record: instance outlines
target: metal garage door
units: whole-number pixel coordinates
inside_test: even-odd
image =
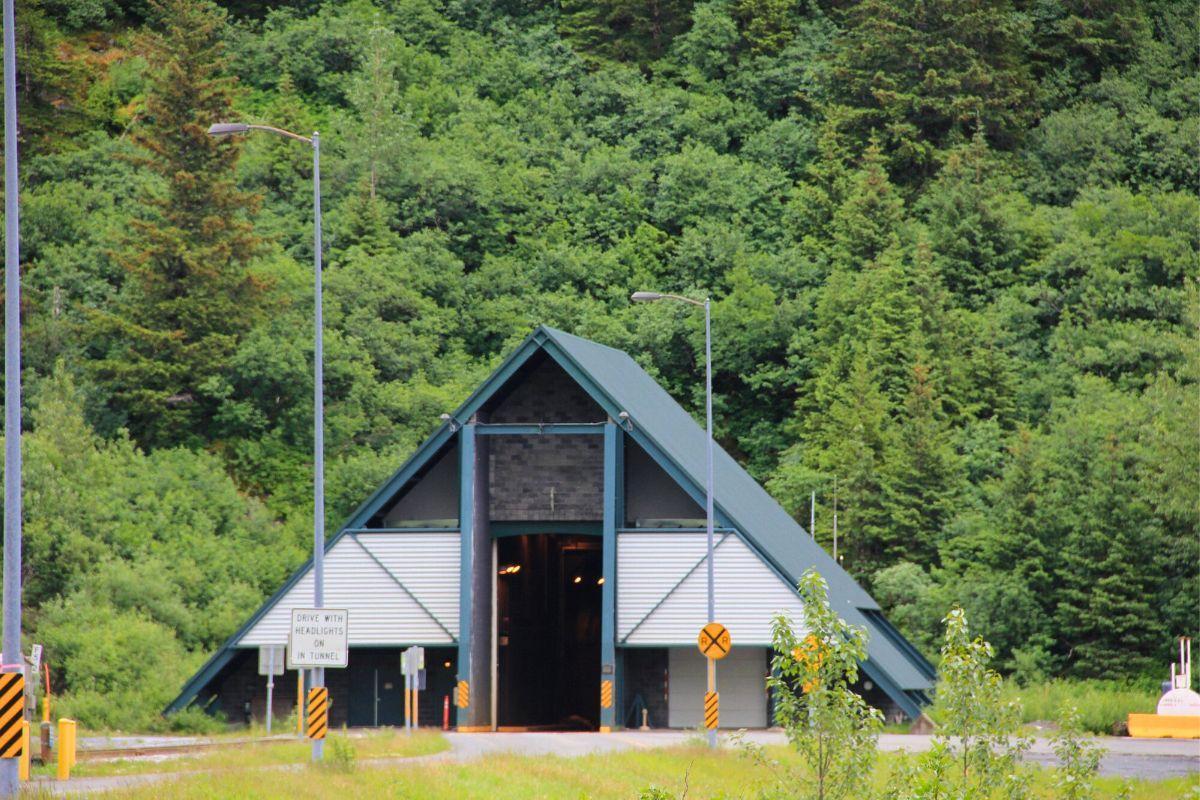
[[[739,647],[735,645],[732,652],[717,664],[718,689],[720,693],[720,724],[723,729],[767,727],[767,696],[765,681],[769,672],[767,649],[759,647]],[[668,701],[668,726],[674,728],[696,728],[702,724],[702,707],[706,684],[706,666],[704,658],[694,646],[686,648],[671,648],[669,652]]]

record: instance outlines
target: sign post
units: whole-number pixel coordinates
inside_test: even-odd
[[[732,647],[731,636],[727,628],[719,622],[709,622],[700,631],[697,641],[698,648],[707,661],[707,684],[704,702],[704,715],[705,727],[710,731],[715,732],[719,724],[719,694],[716,689],[716,661],[728,655]]]
[[[267,698],[266,733],[270,736],[272,729],[274,676],[284,674],[284,655],[282,646],[275,645],[259,646],[258,659],[258,674],[267,676]]]
[[[410,732],[411,712],[410,675],[411,649],[402,650],[401,660],[401,664],[403,680],[404,704],[404,726],[406,734]]]
[[[419,726],[419,692],[424,688],[425,680],[425,651],[423,647],[414,646],[402,651],[401,664],[404,681],[405,709],[405,726],[407,733]]]
[[[348,610],[324,608],[293,608],[287,648],[287,667],[294,669],[308,668],[313,670],[313,687],[309,692],[307,715],[308,738],[313,739],[313,760],[320,760],[328,717],[329,697],[324,687],[323,669],[328,668],[345,668],[348,664]]]

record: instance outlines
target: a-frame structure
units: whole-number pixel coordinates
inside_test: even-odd
[[[356,655],[416,644],[434,648],[446,673],[436,692],[466,681],[470,703],[456,712],[459,730],[488,730],[512,724],[550,724],[565,717],[602,730],[623,726],[633,701],[654,707],[663,673],[672,687],[658,714],[660,724],[691,725],[682,705],[696,671],[695,636],[704,619],[706,549],[703,531],[705,435],[703,430],[627,353],[547,327],[538,327],[495,371],[342,526],[326,545],[326,605],[350,608],[351,668],[343,678],[349,724],[379,724],[380,671],[389,654],[373,668],[375,717],[354,710],[372,707],[360,685],[371,678],[354,672]],[[746,725],[765,723],[769,714],[761,683],[773,614],[799,611],[795,582],[811,567],[826,578],[835,611],[869,633],[869,657],[861,666],[876,703],[908,717],[918,716],[934,681],[933,667],[885,620],[877,603],[719,446],[715,458],[717,617],[733,631],[735,647],[747,659],[741,673],[729,666],[721,694],[743,688]],[[244,663],[253,647],[285,642],[288,613],[311,602],[311,567],[307,563],[238,630],[188,682],[167,713],[196,702],[230,711],[248,689]],[[553,640],[555,657],[571,674],[545,677],[539,695],[520,678],[548,662],[533,640]],[[557,614],[556,629],[542,620]]]

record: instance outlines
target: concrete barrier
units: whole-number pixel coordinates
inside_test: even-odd
[[[1200,739],[1200,716],[1175,716],[1152,714],[1128,714],[1128,729],[1131,737],[1140,738],[1155,738]]]

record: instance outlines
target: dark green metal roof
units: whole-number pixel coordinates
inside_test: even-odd
[[[869,657],[863,670],[907,712],[915,717],[926,692],[933,687],[934,668],[883,617],[878,605],[822,547],[719,445],[714,454],[714,503],[719,525],[734,527],[779,575],[794,586],[806,569],[815,568],[827,582],[832,607],[848,621],[865,628],[869,634]],[[534,355],[544,350],[575,378],[614,419],[623,411],[629,413],[630,433],[703,506],[706,465],[705,432],[693,418],[625,352],[543,325],[530,334],[452,415],[456,427],[464,423]],[[348,531],[361,527],[386,503],[449,441],[454,429],[445,422],[346,521],[326,545],[327,551]],[[197,698],[231,661],[237,641],[311,567],[309,560],[223,645],[189,681],[165,712],[180,710]]]
[[[714,504],[757,549],[772,562],[793,586],[808,568],[815,568],[827,582],[832,607],[848,621],[868,629],[870,659],[904,690],[927,690],[932,687],[933,667],[884,620],[877,603],[730,455],[717,445],[714,456]],[[702,490],[706,471],[705,430],[652,378],[625,352],[551,328],[542,328],[549,338],[608,394],[619,409],[627,412],[635,428],[649,438]]]

